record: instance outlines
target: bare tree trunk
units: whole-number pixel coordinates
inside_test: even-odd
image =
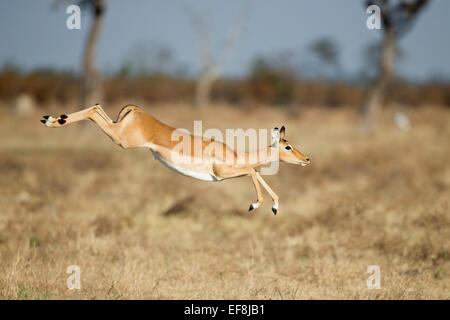
[[[240,37],[244,23],[246,20],[250,6],[250,1],[248,1],[242,7],[236,21],[232,24],[225,40],[225,43],[215,60],[212,57],[211,49],[212,45],[210,39],[210,31],[211,27],[205,22],[205,18],[187,7],[187,11],[198,34],[198,37],[200,49],[200,59],[203,66],[203,71],[196,81],[196,89],[194,101],[194,106],[200,108],[209,104],[210,100],[210,94],[213,84],[221,75],[223,66],[225,65],[235,46]]]
[[[377,116],[381,107],[383,97],[392,77],[394,65],[396,46],[396,39],[394,31],[391,29],[386,29],[382,47],[382,55],[380,61],[379,73],[378,78],[373,86],[369,91],[364,102],[362,110],[363,120],[363,126],[365,130],[370,131],[374,129]]]
[[[82,100],[81,104],[83,108],[88,107],[101,102],[102,96],[101,80],[100,75],[95,66],[95,54],[97,47],[100,31],[103,21],[104,4],[103,0],[92,0],[92,4],[94,13],[94,19],[91,26],[85,48],[83,58],[82,96]]]
[[[195,107],[199,108],[204,107],[209,105],[212,86],[219,76],[219,73],[215,71],[215,67],[209,67],[202,73],[197,81],[196,85],[195,100]]]
[[[212,84],[205,73],[205,75],[201,75],[196,84],[195,100],[194,105],[195,103],[195,107],[200,108],[209,105],[210,101],[210,92]]]
[[[362,107],[363,125],[365,130],[373,130],[378,112],[380,108],[384,94],[392,76],[396,51],[397,39],[409,31],[414,22],[429,0],[402,1],[398,1],[395,5],[391,5],[388,0],[379,1],[367,0],[366,3],[367,6],[374,4],[381,7],[381,17],[383,21],[384,29],[384,37],[380,62],[378,79],[368,92]]]

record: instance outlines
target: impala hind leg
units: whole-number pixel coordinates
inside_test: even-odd
[[[269,186],[262,178],[260,174],[257,172],[256,171],[256,176],[258,180],[269,194],[274,202],[274,206],[272,208],[272,212],[276,215],[278,211],[279,204],[278,202],[279,198],[278,196]]]
[[[90,120],[97,124],[98,127],[116,143],[120,145],[123,145],[119,134],[120,130],[120,124],[112,121],[103,110],[100,105],[98,105],[73,113],[67,115],[63,114],[57,118],[50,116],[44,116],[44,119],[40,121],[48,127],[57,128],[65,126],[72,123],[84,120]]]
[[[41,120],[42,123],[48,127],[58,128],[72,123],[84,120],[91,120],[97,123],[97,120],[100,120],[100,118],[104,121],[108,123],[113,124],[113,122],[103,110],[100,105],[95,105],[95,106],[73,113],[67,115],[63,114],[56,118],[49,115],[43,116],[44,119]]]

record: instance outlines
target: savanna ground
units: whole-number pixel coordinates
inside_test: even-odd
[[[67,113],[77,110],[73,105],[44,108],[29,116],[13,116],[5,104],[0,110],[0,298],[11,299],[313,299],[449,299],[450,291],[450,113],[448,109],[428,107],[408,110],[413,126],[409,132],[399,130],[392,122],[393,109],[384,110],[378,132],[369,136],[358,131],[355,113],[347,110],[326,111],[317,108],[297,114],[277,108],[249,110],[221,106],[193,112],[189,107],[180,105],[141,105],[144,109],[173,126],[193,129],[193,120],[203,120],[203,128],[268,128],[285,125],[288,140],[311,158],[312,166],[304,167],[282,164],[277,176],[265,176],[266,181],[281,196],[278,216],[272,215],[270,198],[265,192],[265,205],[250,213],[246,210],[256,197],[250,177],[215,183],[202,182],[177,174],[152,159],[151,153],[144,149],[122,150],[91,124],[77,124],[61,129],[46,129],[39,121],[42,115]],[[68,290],[66,267],[77,264],[81,269],[81,290]],[[381,270],[381,290],[369,290],[366,285],[368,265],[378,265]],[[114,119],[121,104],[104,108]]]

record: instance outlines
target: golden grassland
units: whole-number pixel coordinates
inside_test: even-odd
[[[277,108],[241,109],[219,105],[199,111],[182,105],[141,106],[167,124],[192,130],[194,120],[203,120],[203,128],[268,128],[285,125],[288,140],[311,158],[312,166],[304,167],[282,164],[278,175],[264,177],[281,198],[278,216],[272,215],[270,198],[266,193],[264,206],[250,213],[246,209],[257,198],[249,176],[217,183],[199,181],[177,174],[153,160],[149,151],[144,149],[122,150],[91,124],[77,124],[61,129],[46,129],[39,121],[41,115],[69,113],[77,109],[72,106],[47,108],[27,116],[15,116],[3,105],[0,110],[0,299],[337,299],[448,299],[450,295],[450,113],[447,109],[428,107],[408,110],[413,126],[409,132],[400,131],[392,122],[393,109],[384,110],[376,134],[363,134],[358,130],[356,114],[349,110],[308,110],[298,113]],[[369,290],[366,285],[368,265],[379,265],[381,269],[381,290]],[[68,290],[66,267],[77,264],[81,269],[81,290]],[[121,105],[104,106],[111,117],[115,117]]]

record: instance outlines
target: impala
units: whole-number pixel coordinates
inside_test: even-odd
[[[310,160],[288,142],[285,138],[285,127],[275,128],[272,135],[272,144],[266,148],[251,152],[239,152],[232,150],[225,144],[214,140],[179,132],[178,136],[190,142],[190,146],[195,145],[200,145],[202,150],[200,158],[196,157],[193,148],[180,150],[178,141],[173,139],[176,129],[159,121],[139,107],[132,105],[127,105],[121,109],[115,121],[109,118],[99,104],[92,107],[67,115],[63,114],[56,118],[47,115],[40,121],[48,127],[59,128],[83,120],[90,120],[97,124],[105,134],[109,136],[113,142],[124,148],[145,147],[151,150],[155,158],[171,169],[181,174],[205,181],[218,181],[245,176],[251,176],[257,195],[257,201],[250,205],[249,211],[261,207],[263,200],[260,183],[271,197],[274,203],[272,210],[277,215],[279,197],[262,178],[256,168],[269,164],[273,161],[281,160],[288,163],[305,166],[310,164]],[[179,159],[180,153],[184,153],[182,158],[190,161],[173,161]]]

